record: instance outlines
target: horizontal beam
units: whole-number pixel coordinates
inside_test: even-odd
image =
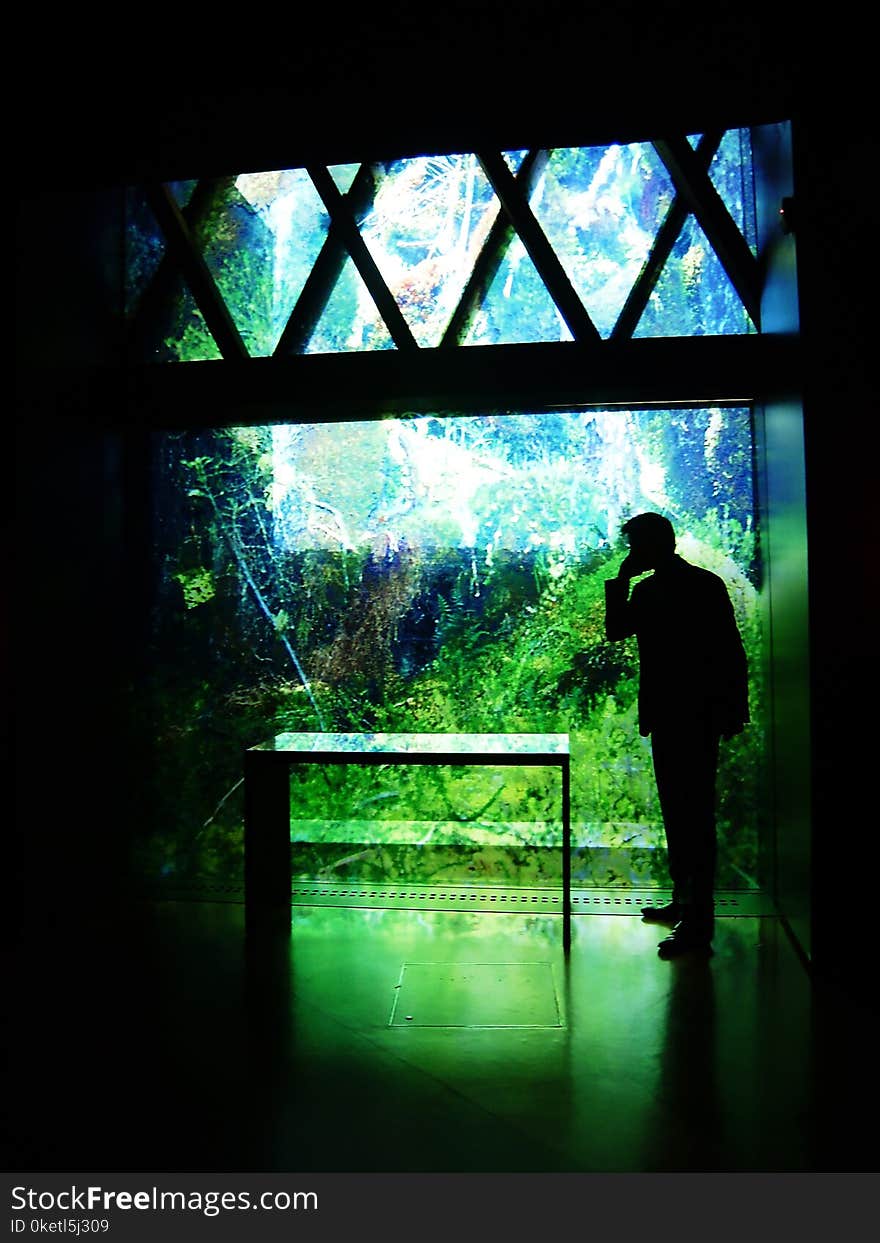
[[[414,356],[398,351],[378,351],[367,354],[321,354],[280,359],[256,358],[231,366],[221,360],[147,367],[108,381],[108,412],[115,423],[154,428],[194,428],[246,423],[355,420],[402,414],[532,410],[585,406],[688,405],[761,401],[798,392],[804,367],[796,338],[748,336],[645,339],[616,342],[463,347],[455,350],[421,350]]]

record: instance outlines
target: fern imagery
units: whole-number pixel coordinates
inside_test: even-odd
[[[637,735],[637,655],[631,643],[609,644],[604,637],[604,584],[624,554],[619,525],[637,510],[662,507],[674,520],[683,556],[722,575],[734,602],[750,661],[753,724],[724,750],[719,783],[720,888],[754,887],[763,813],[764,763],[760,550],[755,526],[750,415],[746,409],[699,409],[450,416],[220,430],[155,438],[155,582],[149,718],[140,722],[150,762],[144,826],[134,864],[141,876],[239,883],[243,869],[243,750],[283,731],[559,732],[571,735],[574,884],[662,883],[666,865],[648,741]],[[511,884],[559,884],[561,813],[556,775],[540,769],[387,766],[295,770],[290,784],[294,875]]]

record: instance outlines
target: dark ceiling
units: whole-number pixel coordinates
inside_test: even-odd
[[[81,24],[57,31],[51,49],[24,34],[11,151],[24,189],[225,174],[299,165],[317,157],[326,163],[473,148],[477,141],[497,148],[578,145],[698,129],[716,121],[728,126],[792,118],[820,101],[829,104],[857,86],[840,53],[852,34],[808,30],[768,4],[760,14],[660,5],[649,12],[627,0],[601,7],[547,3],[466,4],[453,0],[433,8],[376,6],[368,15],[345,8],[285,21],[226,10],[205,31],[174,29],[175,13],[158,25],[152,16],[136,16],[124,37],[101,29],[91,40]]]

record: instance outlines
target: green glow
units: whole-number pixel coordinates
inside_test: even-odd
[[[215,592],[215,585],[210,571],[200,567],[193,570],[180,572],[174,576],[183,589],[185,602],[188,609],[194,608],[214,598]]]
[[[234,877],[242,865],[242,753],[258,745],[346,747],[381,746],[389,735],[428,735],[460,760],[452,734],[507,735],[497,746],[551,747],[546,735],[569,735],[575,884],[666,883],[649,741],[639,737],[636,720],[637,659],[633,644],[608,645],[603,634],[604,583],[624,554],[619,525],[633,512],[658,507],[674,516],[682,556],[722,575],[730,591],[750,661],[753,724],[723,749],[720,783],[721,884],[731,889],[755,884],[758,835],[765,811],[764,653],[757,585],[761,575],[753,496],[751,417],[748,409],[699,408],[693,410],[585,411],[279,425],[157,437],[155,662],[150,674],[146,750],[154,758],[149,795],[156,807],[156,837],[145,845],[145,866]],[[540,884],[559,878],[559,773],[552,767],[396,764],[380,751],[377,763],[295,765],[290,789],[298,874]]]

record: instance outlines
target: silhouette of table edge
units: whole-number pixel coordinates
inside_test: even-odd
[[[556,767],[560,769],[563,835],[562,850],[562,888],[563,944],[566,954],[570,948],[571,899],[570,751],[568,734],[487,733],[330,733],[286,732],[246,749],[244,756],[244,794],[245,914],[248,931],[271,929],[289,932],[292,927],[290,881],[290,768],[296,764],[430,764],[440,765]]]

